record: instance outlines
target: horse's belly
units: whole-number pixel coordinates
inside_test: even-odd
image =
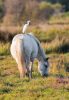
[[[34,46],[31,54],[31,56],[33,59],[37,57],[38,53],[38,47],[37,44],[35,48]]]
[[[26,40],[28,41],[24,41],[24,45],[26,54],[31,58],[29,59],[33,59],[37,57],[38,51],[38,46],[36,42],[32,39],[28,40],[30,41]]]

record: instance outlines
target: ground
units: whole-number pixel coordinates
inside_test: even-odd
[[[59,74],[54,73],[50,67],[49,76],[47,77],[40,77],[42,76],[38,73],[37,62],[36,60],[35,62],[33,72],[33,76],[32,80],[30,80],[26,77],[22,79],[19,78],[19,72],[17,68],[17,65],[13,59],[9,54],[8,56],[4,56],[0,57],[0,100],[69,100],[69,80],[67,72],[62,74],[61,72],[61,75],[59,71]],[[66,55],[65,55],[66,57],[68,56]]]

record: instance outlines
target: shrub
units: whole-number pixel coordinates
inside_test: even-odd
[[[3,0],[0,0],[0,21],[1,21],[4,14],[4,9]]]
[[[51,16],[52,14],[53,16],[54,10],[51,4],[43,1],[39,4],[39,7],[40,17],[44,19],[45,17],[45,19],[49,19]]]
[[[10,43],[0,43],[0,57],[2,55],[6,55],[10,54]]]
[[[61,4],[59,3],[57,3],[53,5],[53,7],[55,11],[57,14],[62,11],[62,7],[63,8]]]
[[[67,62],[64,63],[66,72],[69,72],[69,63]]]

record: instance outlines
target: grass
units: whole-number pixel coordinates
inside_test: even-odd
[[[38,28],[37,25],[34,29],[32,26],[33,33],[34,32],[37,37],[41,42],[41,44],[44,49],[46,53],[50,53],[47,55],[50,56],[49,62],[50,64],[49,72],[49,76],[44,78],[38,73],[37,61],[34,62],[34,64],[33,79],[31,81],[26,77],[21,80],[19,77],[19,72],[17,68],[17,66],[15,62],[10,55],[9,49],[10,47],[10,42],[4,43],[6,42],[1,42],[0,45],[0,100],[47,100],[45,99],[52,100],[69,100],[69,53],[67,53],[63,54],[63,51],[68,52],[69,48],[69,25],[53,25],[52,27],[49,25],[42,25],[40,24]],[[6,28],[3,29],[1,26],[0,31],[0,38],[5,39],[9,41],[10,37],[12,38],[17,32],[20,33],[21,27],[17,28],[13,27]],[[4,34],[7,34],[8,32],[8,37]],[[60,53],[59,55],[59,51],[61,51]],[[9,35],[10,33],[11,35],[11,36]]]
[[[50,18],[49,23],[52,24],[69,24],[69,12],[66,12],[62,13],[56,14]]]
[[[63,66],[61,71],[60,69],[60,73],[57,71],[57,67],[56,63],[58,63],[58,58],[60,58],[61,60],[62,55],[53,54],[48,56],[53,57],[54,57],[49,60],[50,64],[49,76],[46,78],[41,77],[41,76],[38,72],[37,65],[37,61],[35,61],[34,66],[33,78],[30,82],[26,76],[25,78],[21,80],[19,77],[19,72],[17,68],[17,66],[15,62],[10,55],[6,56],[2,59],[0,59],[0,100],[27,100],[47,100],[45,99],[52,100],[69,100],[69,82],[68,77],[67,79],[69,73],[67,74],[66,75],[67,71],[66,73]],[[64,54],[66,55],[63,55],[67,62],[69,56],[68,56],[69,54]],[[64,78],[60,78],[60,74],[64,76],[62,77]],[[55,71],[55,72],[53,71],[54,69]],[[55,62],[54,60],[55,57]],[[52,62],[52,66],[51,64]]]
[[[5,43],[1,42],[0,45],[0,53],[1,57],[3,55],[8,55],[10,52],[9,47],[10,49],[10,43]]]
[[[57,53],[64,53],[69,52],[69,41],[68,36],[64,37],[63,36],[61,37],[54,37],[56,38],[51,41],[47,42],[41,42],[41,46],[44,48],[45,52],[49,54],[50,53],[54,53],[52,52]],[[4,43],[5,42],[1,42],[0,45],[0,55],[9,55],[10,53],[10,48],[9,50],[10,46],[10,42]],[[47,37],[45,37],[43,36],[43,39]],[[67,38],[66,39],[66,37],[67,37]],[[46,40],[47,39],[45,39],[45,40]]]
[[[47,42],[51,41],[56,38],[57,34],[59,38],[60,36],[61,38],[63,37],[67,37],[68,36],[69,38],[69,23],[68,25],[66,24],[60,25],[62,24],[56,25],[58,24],[53,25],[52,23],[52,25],[48,24],[45,23],[47,22],[38,24],[38,27],[36,24],[35,26],[33,25],[29,27],[28,32],[31,32],[32,31],[37,38],[42,42]],[[22,27],[20,26],[2,26],[1,24],[0,29],[0,40],[3,41],[11,41],[14,35],[21,33],[22,33]]]
[[[42,23],[38,25],[38,28],[35,24],[34,28],[33,26],[29,27],[28,32],[31,32],[32,31],[36,37],[40,40],[45,51],[45,52],[50,53],[55,52],[60,53],[64,53],[69,52],[69,23],[68,25],[64,24],[64,25],[59,24],[61,25],[54,24],[56,25],[45,24],[47,23],[42,24]],[[11,42],[11,41],[13,37],[14,36],[19,33],[23,33],[21,31],[21,27],[19,26],[15,27],[17,26],[1,26],[0,29],[0,40],[3,42]],[[6,43],[4,46],[4,43],[0,43],[0,47],[1,47],[0,51],[0,55],[9,54],[9,49],[8,49],[10,45],[10,43]],[[7,48],[4,47],[7,46]]]
[[[54,52],[59,53],[65,53],[69,51],[69,40],[66,38],[65,37],[60,39],[58,37],[56,38],[50,42],[42,42],[41,44],[44,49],[46,53],[50,53]]]

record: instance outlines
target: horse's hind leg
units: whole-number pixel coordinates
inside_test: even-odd
[[[18,69],[20,73],[20,78],[23,78],[25,76],[26,70],[23,57],[19,57],[18,60]]]
[[[19,64],[18,67],[20,74],[20,75],[21,80],[24,76],[25,78],[25,71],[24,66],[23,66]]]

